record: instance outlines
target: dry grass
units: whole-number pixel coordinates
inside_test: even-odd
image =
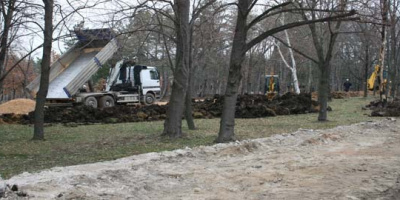
[[[30,141],[34,129],[30,126],[20,125],[2,125],[0,132],[0,176],[7,178],[25,171],[35,171],[57,166],[63,166],[95,162],[114,159],[136,154],[161,151],[203,145],[211,145],[216,137],[218,132],[220,119],[199,119],[195,121],[198,129],[193,131],[188,130],[184,121],[182,130],[187,133],[186,137],[176,140],[169,140],[159,137],[163,127],[163,121],[153,122],[114,124],[105,124],[71,127],[57,125],[46,127],[45,132],[46,141],[38,142]],[[340,125],[346,125],[363,121],[375,120],[380,118],[371,118],[366,115],[370,111],[364,111],[360,108],[373,99],[353,98],[335,100],[329,104],[334,110],[328,114],[329,122],[317,122],[317,114],[311,114],[248,119],[237,119],[235,129],[237,139],[245,139],[267,137],[274,134],[291,132],[300,129],[321,129],[330,128]]]

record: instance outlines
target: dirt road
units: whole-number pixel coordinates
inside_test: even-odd
[[[16,184],[31,199],[134,199],[142,200],[153,199],[252,199],[400,199],[400,122],[392,118],[377,122],[368,122],[326,130],[300,130],[293,133],[278,135],[268,138],[189,149],[185,149],[168,152],[144,154],[106,162],[66,167],[55,168],[34,174],[25,173],[8,179],[7,184]],[[16,193],[8,192],[8,199],[17,198]]]

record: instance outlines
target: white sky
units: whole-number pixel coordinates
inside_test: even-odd
[[[60,6],[64,15],[69,14],[75,9],[85,5],[91,8],[82,9],[68,17],[62,25],[57,27],[53,34],[54,38],[68,34],[73,28],[73,26],[84,20],[85,22],[84,28],[103,28],[112,27],[116,24],[110,23],[111,19],[117,20],[125,18],[132,15],[133,10],[129,8],[146,0],[55,0],[55,5],[54,11],[55,11],[53,23],[55,26],[63,17],[59,11]],[[31,42],[36,47],[42,43],[43,39],[42,32],[37,27],[33,26],[37,33],[35,37],[27,36],[21,40],[21,44],[25,47],[30,46]],[[58,40],[53,43],[53,51],[54,51],[60,54],[66,50],[62,41],[63,40]],[[274,2],[276,1],[259,0],[258,4],[263,5]],[[38,50],[34,53],[34,57],[42,57],[42,50]],[[38,4],[43,5],[42,0],[33,0]],[[43,24],[43,19],[38,19],[38,24]],[[225,0],[225,2],[236,2],[236,0]],[[200,0],[189,0],[193,3],[196,3]],[[260,11],[261,10],[256,8],[255,11]],[[120,11],[116,15],[116,11]],[[22,52],[21,48],[17,48]],[[125,10],[122,13],[121,10]],[[127,19],[124,20],[126,23]]]

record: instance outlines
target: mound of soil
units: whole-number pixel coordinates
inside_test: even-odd
[[[84,106],[70,107],[49,107],[45,109],[45,123],[68,123],[72,122],[77,123],[113,123],[132,122],[149,121],[160,120],[165,119],[166,115],[166,106],[154,105],[146,106],[138,105],[133,106],[117,106],[109,108],[101,109],[95,109],[91,107]],[[30,123],[33,123],[34,119],[34,114],[32,111],[29,115]]]
[[[368,108],[372,110],[371,115],[372,116],[377,116],[381,117],[383,116],[392,117],[396,117],[400,116],[400,99],[396,98],[391,102],[386,103],[384,103],[379,100],[377,100],[370,102],[370,104],[366,106]]]
[[[119,105],[111,108],[99,109],[84,106],[74,107],[47,107],[45,110],[45,123],[62,123],[72,125],[75,123],[83,124],[98,123],[112,123],[135,122],[161,120],[165,119],[168,105],[159,105],[155,104],[150,106],[138,105],[131,106]],[[265,95],[239,95],[237,101],[235,109],[235,118],[254,118],[274,116],[279,115],[302,114],[318,111],[318,103],[312,100],[310,94],[301,94],[287,93],[281,96],[269,101]],[[193,114],[194,118],[211,118],[220,117],[222,112],[224,97],[216,94],[214,97],[205,99],[202,101],[193,101]],[[7,123],[20,123],[25,124],[34,122],[34,113],[32,112],[27,115],[6,114],[2,116],[2,120]]]
[[[273,116],[280,115],[299,114],[303,114],[317,111],[316,107],[317,103],[311,99],[311,95],[304,93],[298,95],[293,93],[287,93],[282,96],[274,98],[271,102],[265,95],[239,95],[237,100],[236,107],[235,117],[240,118],[252,118]],[[223,96],[216,95],[212,98],[205,99],[203,102],[196,102],[193,104],[195,110],[205,115],[215,117],[220,117],[222,113],[223,103]]]
[[[30,99],[16,99],[0,104],[0,114],[7,114],[5,113],[12,114],[10,113],[17,114],[27,114],[30,112],[34,111],[35,107],[35,101],[34,101]]]

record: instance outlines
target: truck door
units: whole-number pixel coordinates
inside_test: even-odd
[[[154,68],[150,68],[150,67],[146,69],[141,70],[140,76],[142,84],[143,93],[144,95],[148,92],[153,92],[157,98],[160,96],[160,90],[161,92],[160,86],[159,75],[156,69]]]

